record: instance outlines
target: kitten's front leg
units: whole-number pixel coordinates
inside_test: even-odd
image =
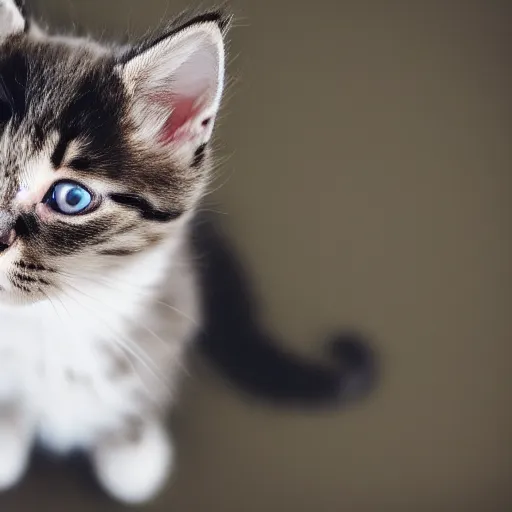
[[[18,483],[24,475],[27,468],[33,443],[35,432],[33,418],[27,411],[11,403],[0,403],[0,491],[4,491],[10,489]]]
[[[139,504],[149,501],[158,494],[165,484],[172,465],[173,454],[172,447],[168,434],[162,424],[157,420],[144,420],[129,421],[124,429],[103,437],[92,450],[91,457],[97,478],[107,493],[117,500],[130,504]]]

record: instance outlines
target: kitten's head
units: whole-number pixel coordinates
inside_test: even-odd
[[[152,40],[122,51],[81,40],[47,36],[28,22],[14,0],[0,0],[0,301],[31,302],[57,292],[65,276],[81,271],[101,272],[123,265],[137,254],[177,237],[206,186],[209,164],[208,146],[221,97],[224,78],[223,32],[227,22],[218,12],[200,16]]]

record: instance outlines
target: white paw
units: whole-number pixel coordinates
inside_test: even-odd
[[[28,465],[31,446],[30,440],[17,429],[15,424],[7,422],[0,422],[0,491],[5,491],[15,486],[21,479],[24,475]]]
[[[155,497],[164,486],[171,468],[173,456],[172,446],[165,430],[158,424],[149,424],[144,427],[139,438],[135,440],[112,438],[98,445],[92,454],[92,460],[98,480],[108,494],[118,500],[127,504],[140,504],[149,501]]]

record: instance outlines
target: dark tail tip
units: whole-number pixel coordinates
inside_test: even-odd
[[[347,332],[336,336],[329,342],[329,348],[332,355],[337,361],[340,374],[340,395],[344,401],[356,401],[364,398],[372,392],[376,386],[378,381],[378,370],[377,357],[375,352],[365,338],[354,332]]]

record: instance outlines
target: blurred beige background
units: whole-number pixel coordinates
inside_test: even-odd
[[[299,0],[232,0],[238,20],[232,33],[231,70],[235,83],[229,91],[218,136],[220,155],[228,157],[219,171],[218,190],[209,203],[219,211],[247,264],[263,303],[266,319],[298,351],[319,355],[322,335],[347,322],[371,332],[383,359],[384,377],[380,391],[366,405],[339,412],[311,414],[274,410],[245,402],[235,390],[228,389],[206,365],[194,364],[174,420],[179,462],[170,490],[148,511],[213,512],[381,512],[504,512],[512,510],[512,103],[511,43],[512,1],[420,2]],[[185,7],[183,0],[40,0],[46,18],[67,26],[73,22],[104,34],[138,33]],[[91,489],[77,471],[45,467],[37,469],[17,491],[0,499],[0,510],[8,512],[40,510],[117,511],[122,509]]]

